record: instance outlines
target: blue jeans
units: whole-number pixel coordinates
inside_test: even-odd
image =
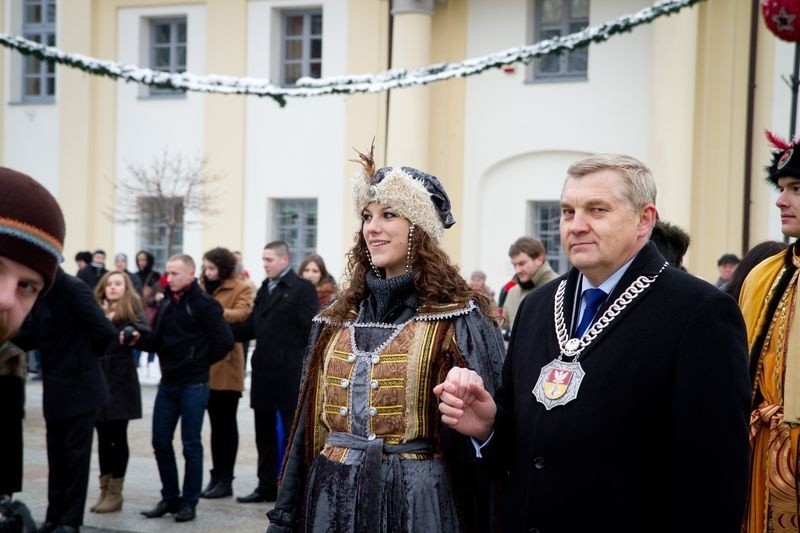
[[[202,425],[209,395],[208,382],[177,386],[160,384],[158,390],[154,406],[152,426],[152,442],[162,484],[162,499],[169,503],[182,502],[195,506],[200,496],[203,472],[203,450],[201,436]],[[172,441],[179,417],[181,421],[181,436],[185,466],[182,496],[179,487],[177,467]]]

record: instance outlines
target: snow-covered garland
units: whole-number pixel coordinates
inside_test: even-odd
[[[216,75],[199,76],[189,73],[167,73],[61,51],[17,36],[0,33],[0,45],[40,59],[75,68],[93,74],[162,88],[224,94],[242,94],[273,98],[279,105],[284,106],[288,97],[305,97],[333,94],[375,93],[397,88],[428,84],[449,79],[474,75],[491,68],[497,68],[517,63],[528,63],[535,58],[572,50],[608,40],[615,34],[627,32],[640,25],[648,23],[662,16],[672,14],[703,0],[662,0],[631,15],[624,15],[615,20],[568,35],[540,41],[532,45],[514,48],[457,63],[442,63],[411,70],[393,69],[376,74],[342,76],[318,79],[301,77],[293,87],[276,86],[263,79],[244,78]]]

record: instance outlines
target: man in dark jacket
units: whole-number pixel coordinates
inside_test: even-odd
[[[202,425],[209,394],[209,367],[224,357],[233,347],[234,341],[229,327],[223,318],[223,310],[217,301],[200,289],[195,279],[195,263],[189,255],[176,255],[169,259],[166,266],[168,284],[151,332],[134,332],[132,344],[149,351],[158,351],[162,376],[153,409],[152,441],[162,484],[162,500],[152,509],[141,513],[148,518],[161,517],[168,513],[174,513],[176,522],[193,521],[201,490],[203,469]],[[172,442],[177,420],[181,419],[181,434],[185,464],[183,491],[179,488],[177,466]]]
[[[24,414],[25,377],[26,373],[26,353],[8,340],[18,331],[37,300],[42,297],[53,284],[58,265],[62,260],[65,227],[63,215],[55,198],[40,184],[30,177],[8,168],[0,167],[0,236],[0,407],[0,427],[4,428],[0,442],[0,496],[10,496],[22,489],[23,457],[22,422]]]
[[[77,277],[83,281],[84,281],[93,291],[100,280],[108,271],[105,266],[106,256],[105,251],[101,249],[96,249],[92,255],[92,260],[89,265],[78,271]]]
[[[67,274],[59,268],[52,288],[35,306],[27,322],[14,340],[15,344],[26,350],[38,348],[41,354],[43,383],[43,408],[47,431],[48,479],[48,506],[45,524],[38,531],[64,533],[77,530],[82,524],[89,477],[93,433],[97,409],[106,403],[108,396],[107,387],[99,361],[110,341],[116,337],[117,330],[106,317],[94,297],[92,290],[77,278]]]
[[[284,440],[288,437],[298,397],[304,352],[310,332],[312,319],[319,310],[319,302],[314,285],[297,275],[289,265],[289,247],[284,241],[274,241],[266,245],[261,255],[267,276],[257,294],[250,318],[236,331],[240,340],[256,338],[256,347],[252,359],[251,406],[254,410],[256,442],[258,453],[258,487],[249,495],[236,498],[241,504],[276,500],[277,493],[277,475],[279,467],[277,423],[276,417],[279,412],[284,431]]]
[[[740,531],[748,491],[750,385],[744,324],[734,300],[709,284],[670,266],[649,239],[656,219],[656,186],[650,170],[635,158],[601,153],[571,165],[561,196],[561,241],[573,269],[566,275],[534,291],[522,302],[504,366],[502,385],[492,399],[472,370],[452,368],[445,382],[435,387],[443,422],[474,438],[480,456],[495,462],[508,477],[502,504],[502,531],[594,531]]]

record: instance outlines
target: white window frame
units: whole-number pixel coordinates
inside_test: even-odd
[[[570,265],[561,245],[560,236],[560,214],[561,210],[559,201],[534,201],[529,203],[529,230],[527,234],[539,240],[544,244],[547,258],[553,270],[561,274],[566,273]]]
[[[291,266],[296,270],[305,257],[310,253],[316,252],[318,231],[318,202],[316,198],[292,198],[290,199],[274,199],[272,207],[272,240],[281,240],[287,243],[291,252]]]
[[[148,41],[149,67],[153,70],[174,73],[185,73],[188,56],[188,22],[186,16],[171,16],[169,17],[153,17],[148,19]],[[148,91],[149,96],[172,96],[185,96],[185,91],[149,86]],[[156,37],[157,27],[167,24],[170,28],[169,43],[156,43]],[[161,65],[156,65],[156,51],[163,48],[168,49],[169,63],[166,71]],[[179,27],[181,23],[184,27],[184,41],[178,41]],[[184,52],[183,63],[178,63],[179,48],[183,47]]]
[[[572,0],[532,0],[532,39],[534,43],[550,37],[555,33],[560,36],[568,35],[588,26],[590,17],[573,17],[571,12],[572,6]],[[587,80],[589,60],[589,46],[572,51],[568,51],[536,59],[528,67],[528,81],[543,82],[580,81]],[[542,13],[544,3],[549,1],[562,3],[560,24],[552,24],[544,25]],[[581,70],[575,69],[570,69],[570,59],[584,56],[586,68]],[[557,72],[547,72],[540,70],[544,61],[550,62],[557,61],[559,68]]]
[[[56,81],[56,70],[55,63],[48,61],[43,61],[33,56],[23,56],[21,63],[21,100],[26,103],[51,103],[55,101]],[[56,0],[23,0],[22,9],[22,35],[27,39],[49,46],[56,46]],[[35,8],[39,7],[40,16],[38,21],[28,21],[29,8]],[[28,80],[38,81],[38,91],[29,91]],[[32,65],[37,72],[27,72]]]
[[[320,8],[298,10],[294,9],[280,11],[280,31],[279,82],[280,86],[293,86],[299,77],[312,77],[319,78],[322,74],[322,48],[323,28],[324,20],[321,20],[319,32],[312,32],[313,18],[318,17],[322,18],[324,11]],[[303,29],[301,35],[288,35],[288,26],[290,18],[299,16],[303,18]],[[298,59],[287,59],[289,43],[295,41],[300,42],[302,56]],[[300,66],[300,73],[297,78],[288,76],[287,70],[291,66]],[[313,41],[319,41],[318,57],[311,54],[315,51]]]

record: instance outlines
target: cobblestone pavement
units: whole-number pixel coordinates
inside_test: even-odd
[[[238,504],[233,497],[214,500],[201,499],[197,509],[197,520],[186,523],[176,523],[170,514],[160,519],[146,519],[139,513],[155,505],[160,499],[160,481],[150,442],[152,410],[156,391],[153,376],[143,376],[142,395],[144,418],[130,422],[128,432],[131,456],[125,481],[123,510],[117,513],[99,514],[88,512],[98,497],[98,465],[95,436],[87,501],[82,532],[264,532],[268,523],[265,513],[273,504]],[[42,395],[41,382],[29,380],[26,389],[26,416],[24,432],[25,453],[23,492],[14,496],[28,505],[37,523],[44,521],[47,504],[47,463],[44,422],[41,409]],[[255,447],[252,411],[249,406],[249,391],[245,391],[239,405],[238,416],[240,443],[234,481],[234,496],[249,494],[257,483],[256,471],[257,455]],[[211,467],[209,437],[209,424],[207,416],[203,426],[204,460],[204,487]],[[174,443],[181,480],[183,476],[182,450],[178,427]]]

